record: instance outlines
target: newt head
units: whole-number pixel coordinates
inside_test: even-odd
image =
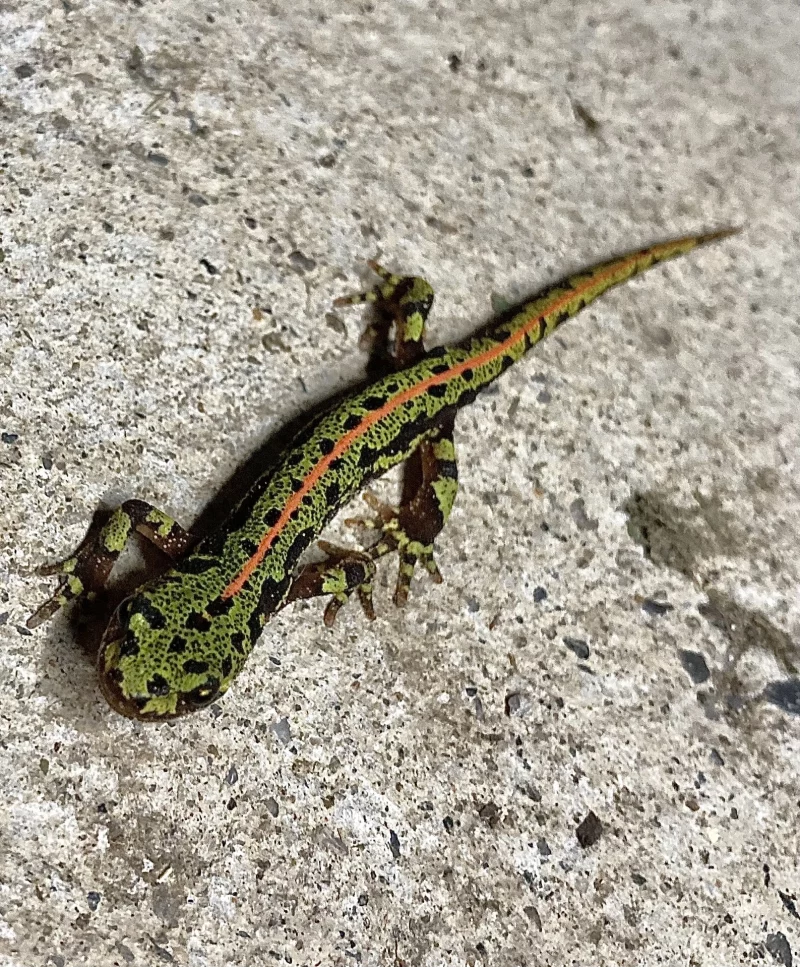
[[[181,634],[163,616],[165,612],[158,608],[158,588],[151,585],[142,589],[121,603],[112,617],[103,636],[98,653],[98,674],[101,691],[113,709],[124,716],[143,721],[159,721],[175,718],[210,705],[224,694],[236,673],[229,652],[230,646],[219,635],[184,627]],[[224,633],[218,625],[214,630]]]

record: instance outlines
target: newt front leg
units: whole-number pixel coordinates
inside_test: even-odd
[[[180,558],[195,543],[195,539],[170,517],[144,500],[131,499],[115,509],[102,527],[92,527],[78,549],[69,558],[57,563],[40,567],[38,573],[44,576],[57,575],[61,579],[53,595],[25,623],[31,629],[38,627],[71,601],[82,597],[91,600],[105,587],[114,564],[134,532],[141,534],[173,560]]]

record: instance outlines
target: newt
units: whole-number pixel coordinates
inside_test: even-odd
[[[323,620],[330,627],[342,605],[355,594],[368,618],[374,618],[372,586],[377,560],[394,551],[400,556],[394,603],[404,605],[415,568],[419,565],[438,583],[443,579],[434,558],[434,544],[453,507],[459,482],[453,433],[456,414],[525,353],[603,293],[656,264],[738,231],[726,229],[655,244],[571,275],[501,313],[474,334],[453,345],[424,350],[423,336],[435,293],[425,278],[395,275],[375,262],[367,263],[380,279],[372,289],[334,300],[336,306],[372,305],[386,337],[393,327],[392,371],[310,420],[216,531],[198,540],[166,514],[140,499],[126,500],[68,559],[39,571],[60,577],[56,593],[27,620],[28,628],[36,628],[73,599],[92,598],[105,586],[116,559],[134,532],[143,535],[172,560],[168,571],[138,588],[117,607],[102,637],[97,658],[100,687],[113,710],[139,720],[165,720],[208,706],[222,696],[242,669],[270,617],[293,601],[329,594]],[[375,542],[361,551],[319,542],[326,559],[298,567],[298,560],[338,510],[369,482],[406,460],[401,499],[397,510],[365,495],[374,517],[357,522],[378,532]]]

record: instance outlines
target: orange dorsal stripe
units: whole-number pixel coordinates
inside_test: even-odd
[[[346,453],[355,441],[362,436],[376,423],[410,400],[425,393],[432,386],[441,384],[469,369],[475,368],[492,361],[528,335],[547,316],[559,311],[584,293],[650,255],[655,255],[691,239],[681,239],[646,249],[612,264],[603,272],[592,274],[585,283],[570,290],[561,296],[503,341],[480,354],[415,384],[392,397],[380,408],[366,415],[358,426],[341,437],[332,451],[321,459],[304,478],[301,486],[287,501],[279,519],[263,538],[254,554],[247,560],[238,574],[221,594],[223,601],[236,595],[263,560],[272,545],[280,535],[305,496],[312,490],[334,461]]]

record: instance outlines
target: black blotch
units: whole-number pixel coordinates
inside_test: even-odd
[[[409,421],[402,425],[388,449],[392,452],[400,452],[409,449],[419,437],[430,425],[425,415],[423,413],[415,419]],[[444,410],[439,415],[449,412],[449,410]]]
[[[142,615],[151,629],[156,630],[163,629],[166,625],[166,619],[150,602],[145,596],[140,596],[133,599],[131,603],[131,614],[137,613]]]
[[[150,696],[157,697],[162,697],[170,694],[170,687],[168,682],[164,677],[159,674],[155,674],[147,683],[147,689]]]
[[[385,397],[372,395],[365,398],[361,401],[361,405],[366,409],[372,411],[380,409],[386,402]]]
[[[248,627],[251,638],[251,646],[254,645],[262,632],[264,627],[261,621],[261,615],[260,611],[254,611],[248,620]]]
[[[240,546],[243,552],[247,554],[249,558],[254,555],[258,550],[259,545],[256,542],[249,538],[244,538],[240,540]]]
[[[446,346],[439,346],[433,348],[426,354],[425,359],[432,360],[439,359],[446,355],[448,351]]]
[[[124,678],[124,674],[120,668],[116,667],[117,668],[113,668],[106,673],[107,677],[113,682],[120,685]]]
[[[232,670],[232,661],[230,657],[226,656],[221,663],[221,669],[223,677],[227,678],[230,674]]]
[[[179,573],[191,575],[198,575],[204,573],[217,566],[217,560],[212,558],[202,557],[196,555],[192,555],[182,560],[176,565],[176,569]]]
[[[168,646],[168,653],[181,654],[186,650],[187,644],[187,640],[183,637],[179,635],[175,635]]]
[[[253,618],[259,619],[261,614],[270,615],[274,612],[282,600],[285,589],[291,577],[288,576],[278,581],[268,576],[263,580],[260,591],[259,604],[254,614],[250,620],[252,623]],[[259,622],[259,634],[263,625]],[[287,562],[287,571],[289,566]]]
[[[380,456],[391,457],[411,451],[415,446],[424,430],[420,425],[421,421],[412,422],[404,426],[395,436],[380,452]]]
[[[285,462],[287,467],[293,467],[300,463],[303,458],[303,453],[298,449],[287,455]]]
[[[360,467],[367,469],[373,466],[378,455],[378,451],[373,448],[367,446],[363,446],[359,454],[358,462]]]
[[[120,647],[120,651],[119,653],[121,657],[134,657],[139,653],[140,647],[134,635],[129,632],[125,637]]]
[[[218,530],[204,539],[197,549],[196,553],[201,553],[214,560],[218,559],[222,554],[228,535],[226,530]],[[232,524],[232,520],[230,518],[225,528],[236,529]],[[180,569],[180,564],[177,568]]]
[[[457,465],[455,461],[447,460],[440,460],[437,465],[437,475],[439,478],[458,479],[458,474]]]
[[[361,584],[365,581],[367,576],[365,563],[357,560],[344,561],[343,569],[347,579],[348,586],[354,588]]]
[[[304,550],[309,546],[315,535],[314,529],[310,528],[305,528],[298,533],[287,551],[286,558],[287,570],[290,570]],[[285,587],[285,582],[282,582],[282,588]]]
[[[399,281],[394,290],[393,294],[390,298],[392,303],[398,303],[403,296],[411,290],[414,281],[413,277],[405,276]]]
[[[183,663],[183,670],[188,674],[202,674],[206,672],[209,666],[207,662],[201,660],[189,659]]]
[[[234,597],[227,598],[217,597],[210,602],[206,607],[206,611],[209,616],[216,617],[225,614],[230,611],[234,604]]]
[[[327,503],[332,506],[337,503],[341,495],[341,488],[339,484],[334,481],[328,484],[327,485],[325,491]]]
[[[477,398],[479,390],[474,388],[470,388],[462,393],[459,401],[461,405],[469,405]]]
[[[211,626],[211,621],[208,615],[198,612],[192,612],[187,617],[185,621],[185,626],[190,629],[204,632],[209,630]]]
[[[441,374],[448,371],[450,367],[448,363],[438,363],[430,368],[431,373],[436,375]]]
[[[343,461],[341,457],[334,459],[328,469],[334,473],[337,473],[341,471],[343,465]]]
[[[472,381],[474,376],[474,372],[472,368],[467,368],[461,374],[463,379],[468,382]]]
[[[512,365],[514,361],[513,357],[504,354],[501,358],[501,371],[505,371]]]
[[[272,528],[278,523],[281,515],[281,509],[276,507],[269,509],[265,515],[264,520],[267,527]]]
[[[443,398],[447,393],[447,385],[442,383],[443,384],[436,384],[429,387],[427,391],[430,396],[436,398]]]
[[[319,446],[320,452],[324,455],[330,454],[333,450],[335,446],[335,442],[328,438],[324,438],[320,441]]]
[[[343,424],[344,431],[351,431],[358,427],[362,421],[362,417],[357,414],[350,414],[345,420]]]
[[[289,516],[289,520],[293,522],[297,521],[300,515],[300,508],[298,507],[291,512]]]
[[[241,655],[245,655],[244,640],[244,634],[241,632],[236,632],[231,635],[230,641],[233,648]]]

